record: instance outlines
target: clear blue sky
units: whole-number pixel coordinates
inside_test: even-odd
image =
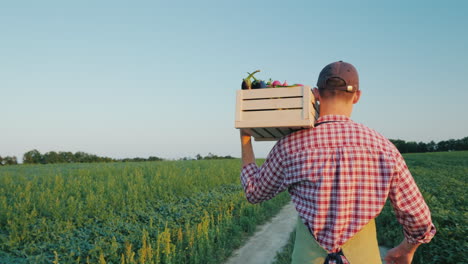
[[[390,138],[419,141],[456,139],[468,136],[468,15],[467,1],[194,1],[0,1],[0,155],[16,155],[20,160],[24,152],[35,148],[41,151],[82,151],[117,158],[154,155],[166,158],[175,158],[211,152],[220,155],[240,155],[238,131],[234,127],[235,93],[247,71],[262,69],[258,77],[315,85],[318,74],[325,64],[339,60],[352,62],[359,71],[363,95],[352,116],[353,120],[375,129]],[[256,157],[265,157],[273,143],[255,143]]]

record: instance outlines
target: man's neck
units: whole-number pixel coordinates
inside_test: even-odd
[[[343,115],[349,117],[351,117],[352,109],[353,104],[348,105],[329,103],[330,102],[325,102],[320,104],[320,117],[328,115]]]

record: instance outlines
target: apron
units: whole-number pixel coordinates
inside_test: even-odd
[[[367,224],[341,247],[343,254],[350,264],[382,264],[379,250],[377,240],[375,222],[373,219]],[[308,229],[298,216],[296,228],[296,236],[292,258],[292,264],[324,264],[328,254],[326,250],[322,248],[311,234]],[[335,257],[339,257],[337,253]]]

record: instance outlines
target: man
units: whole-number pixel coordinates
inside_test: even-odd
[[[350,118],[354,104],[359,101],[361,95],[357,70],[351,64],[341,61],[328,64],[320,73],[314,95],[320,103],[320,116],[314,128],[304,129],[284,137],[277,142],[261,167],[256,166],[250,136],[245,130],[241,130],[241,137],[243,166],[241,180],[248,202],[258,203],[272,198],[287,188],[302,221],[298,224],[293,263],[300,263],[380,263],[375,231],[374,221],[389,197],[398,220],[403,226],[405,238],[400,245],[390,250],[385,258],[386,263],[410,264],[417,247],[422,243],[428,243],[435,234],[435,228],[432,223],[429,210],[418,189],[402,157],[394,145],[381,135],[363,125],[353,122]]]

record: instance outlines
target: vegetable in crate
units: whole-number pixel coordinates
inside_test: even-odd
[[[252,89],[266,88],[267,87],[265,82],[262,80],[260,80],[256,79],[252,74],[252,78],[255,80],[252,82]]]
[[[249,89],[253,89],[252,88],[251,78],[255,75],[254,74],[261,71],[259,70],[257,70],[252,73],[247,73],[249,74],[247,78],[243,79],[242,84],[242,86],[241,86],[243,90]]]
[[[262,80],[258,80],[256,78],[252,84],[252,89],[266,88],[267,87],[266,83]]]
[[[276,80],[271,83],[271,87],[275,87],[282,86],[281,82],[277,80]]]

